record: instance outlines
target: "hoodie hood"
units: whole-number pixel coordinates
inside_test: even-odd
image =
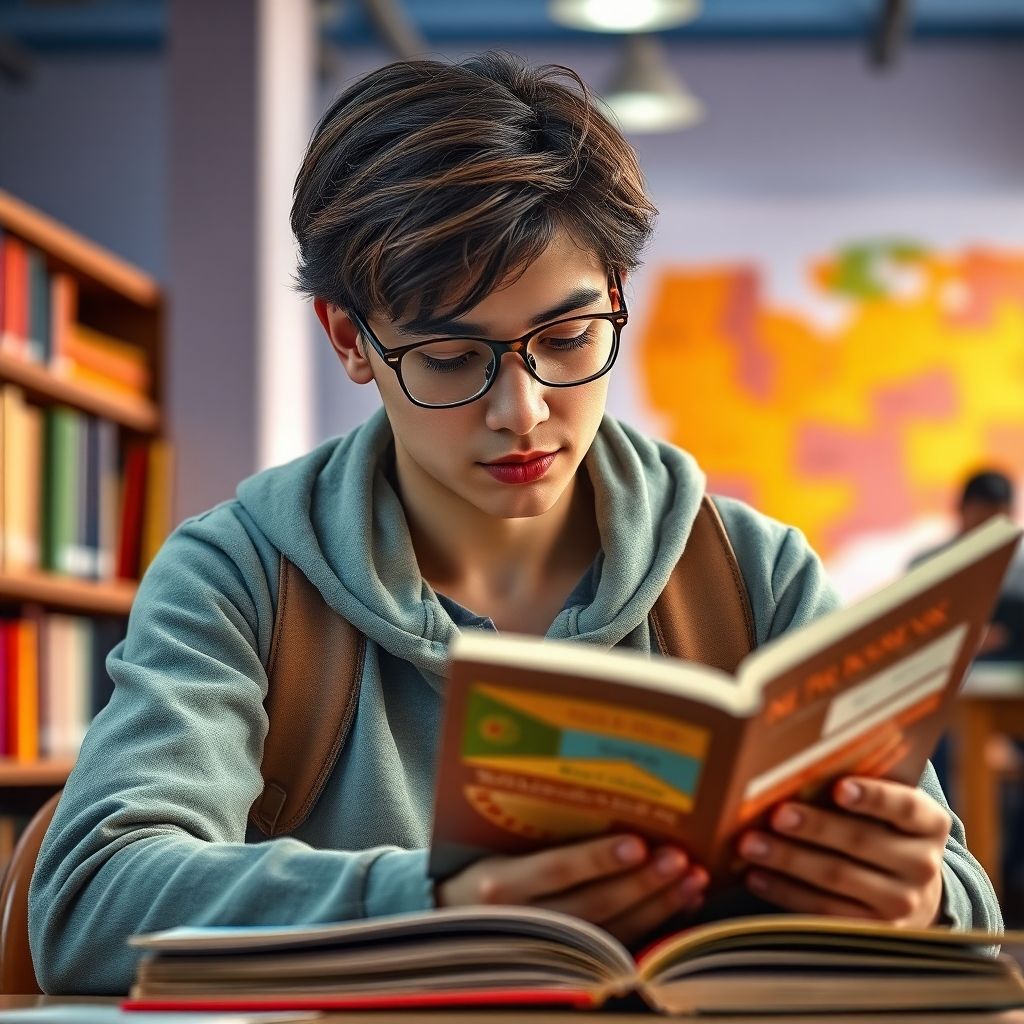
[[[327,603],[369,638],[396,657],[413,663],[436,687],[441,685],[449,645],[459,630],[419,571],[403,508],[386,472],[393,435],[383,408],[348,436],[328,440],[301,458],[250,477],[239,485],[236,497],[268,540],[315,584]],[[602,550],[597,590],[589,606],[563,609],[552,624],[547,636],[614,646],[643,623],[681,555],[705,490],[705,477],[691,456],[674,446],[649,439],[606,414],[584,462],[592,481]]]

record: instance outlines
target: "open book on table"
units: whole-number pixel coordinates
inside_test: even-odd
[[[660,1013],[915,1010],[1024,1007],[1024,981],[1012,960],[987,956],[982,949],[994,940],[987,933],[956,933],[941,929],[903,931],[884,924],[786,916],[736,919],[690,929],[657,944],[636,958],[601,928],[568,915],[530,908],[490,907],[439,910],[343,924],[242,928],[182,928],[133,938],[130,943],[145,950],[127,1009],[361,1009],[541,1005],[591,1008],[632,995]]]
[[[445,719],[439,754],[430,860],[430,875],[442,879],[487,853],[518,853],[613,831],[634,831],[656,842],[676,843],[711,871],[714,885],[725,883],[743,867],[734,852],[737,836],[785,799],[826,802],[835,779],[851,773],[916,784],[952,710],[959,685],[978,646],[1021,531],[1002,516],[983,525],[881,591],[778,638],[746,656],[735,678],[700,664],[572,643],[467,630],[453,643]]]

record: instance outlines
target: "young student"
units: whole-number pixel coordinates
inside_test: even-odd
[[[137,960],[124,941],[133,933],[178,925],[315,923],[474,903],[530,904],[577,914],[632,942],[700,911],[708,875],[680,849],[647,847],[637,836],[611,835],[519,857],[488,858],[434,888],[425,871],[446,650],[460,628],[514,631],[656,652],[647,616],[683,549],[704,491],[704,476],[687,452],[642,435],[604,413],[616,346],[631,344],[622,289],[651,232],[654,216],[633,151],[566,68],[530,69],[513,56],[489,53],[460,64],[407,60],[372,72],[338,97],[316,128],[296,181],[291,223],[300,247],[300,280],[349,379],[378,388],[384,408],[352,433],[241,483],[236,497],[180,525],[140,584],[126,641],[107,660],[116,691],[88,734],[40,856],[29,905],[32,949],[41,983],[48,992],[125,992]],[[781,909],[883,919],[902,925],[1002,926],[997,902],[929,768],[917,788],[859,778],[842,782],[832,811],[791,804],[778,808],[770,832],[745,835],[746,889],[702,908],[705,915]],[[291,561],[367,640],[358,708],[349,740],[313,812],[294,836],[262,842],[246,819],[259,792],[268,663],[282,556]],[[837,600],[803,535],[736,501],[716,499],[750,596],[758,644],[834,608]]]

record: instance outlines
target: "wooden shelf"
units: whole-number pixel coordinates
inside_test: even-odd
[[[0,379],[20,386],[35,397],[49,401],[63,403],[89,413],[114,421],[142,433],[152,434],[159,432],[160,416],[157,406],[147,399],[123,397],[115,393],[108,393],[60,378],[46,367],[6,353],[0,353]]]
[[[137,590],[137,584],[131,581],[97,582],[66,577],[41,572],[31,573],[0,573],[0,599],[37,603],[56,608],[88,614],[128,615]]]
[[[22,786],[26,787],[47,786],[62,786],[73,768],[76,758],[66,757],[64,758],[47,758],[34,762],[20,762],[9,759],[0,758],[0,786]]]
[[[0,190],[0,224],[69,268],[92,279],[142,307],[157,308],[161,302],[161,291],[155,280],[107,250],[64,226],[57,221]]]

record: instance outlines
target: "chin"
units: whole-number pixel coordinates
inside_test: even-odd
[[[513,487],[505,484],[495,484],[509,492],[486,495],[474,502],[480,510],[491,516],[502,519],[531,518],[545,514],[555,506],[564,491],[564,487],[545,482],[543,486],[531,485]]]

